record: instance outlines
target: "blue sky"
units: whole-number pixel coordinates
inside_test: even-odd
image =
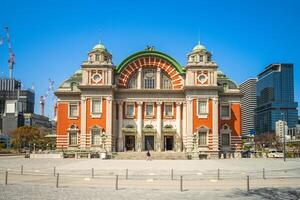
[[[165,52],[176,59],[181,65],[185,65],[187,61],[186,55],[196,44],[200,36],[201,43],[205,45],[213,54],[213,59],[218,63],[221,70],[228,76],[239,83],[251,77],[256,77],[268,64],[278,62],[294,63],[295,93],[296,101],[300,102],[300,84],[299,75],[300,55],[299,51],[300,41],[300,1],[282,0],[267,0],[263,1],[245,0],[188,1],[155,0],[147,1],[136,0],[126,1],[116,1],[84,0],[80,1],[70,0],[32,1],[0,0],[0,35],[4,35],[3,26],[10,26],[12,45],[17,58],[14,73],[16,78],[22,80],[25,86],[29,88],[34,83],[36,91],[36,112],[40,113],[39,97],[47,91],[48,79],[51,78],[55,80],[55,88],[80,67],[81,62],[87,58],[87,53],[100,39],[113,54],[113,62],[117,65],[130,54],[143,49],[148,45],[153,45],[157,50]],[[0,71],[2,75],[8,75],[7,59],[8,55],[7,47],[3,45],[0,49]],[[52,112],[51,99],[47,103],[46,111],[48,115]]]

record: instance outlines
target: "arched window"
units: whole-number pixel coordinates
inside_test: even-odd
[[[144,88],[147,89],[154,89],[155,87],[156,77],[155,79],[156,75],[156,70],[154,69],[146,69],[142,72],[144,72],[143,75]]]
[[[172,85],[171,80],[165,72],[162,72],[162,89],[172,89]]]
[[[71,86],[71,91],[77,91],[78,88],[77,87],[78,84],[76,82],[72,82],[70,88]]]
[[[137,74],[134,74],[129,81],[128,86],[128,88],[137,88]]]

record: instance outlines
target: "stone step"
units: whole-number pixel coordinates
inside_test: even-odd
[[[186,153],[182,152],[150,152],[151,156],[152,159],[157,160],[186,160],[187,158],[187,157]],[[147,158],[146,153],[147,152],[117,152],[117,153],[113,155],[113,159],[122,160],[144,160]]]

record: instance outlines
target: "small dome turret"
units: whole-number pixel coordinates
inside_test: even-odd
[[[205,46],[201,45],[200,42],[200,40],[197,45],[194,47],[192,51],[195,52],[196,51],[200,51],[204,50],[207,51]]]
[[[89,53],[89,61],[91,62],[95,62],[101,64],[112,64],[112,56],[111,54],[101,42],[99,42],[99,43],[95,45],[91,51]]]
[[[188,55],[188,64],[191,65],[195,65],[199,64],[210,63],[211,61],[211,54],[206,48],[204,45],[200,44],[200,40],[198,43]]]
[[[101,43],[98,43],[98,44],[94,46],[93,50],[99,50],[97,49],[101,50],[99,49],[106,50],[105,46]]]

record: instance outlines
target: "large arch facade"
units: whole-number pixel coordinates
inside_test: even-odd
[[[144,68],[148,67],[159,68],[165,72],[170,78],[174,89],[182,89],[184,84],[184,80],[182,76],[184,72],[183,68],[179,65],[177,61],[169,56],[160,52],[156,51],[151,52],[147,51],[143,51],[132,55],[123,61],[118,67],[117,72],[119,75],[117,82],[118,87],[122,88],[126,88],[129,81],[132,75],[136,73],[140,68]]]

